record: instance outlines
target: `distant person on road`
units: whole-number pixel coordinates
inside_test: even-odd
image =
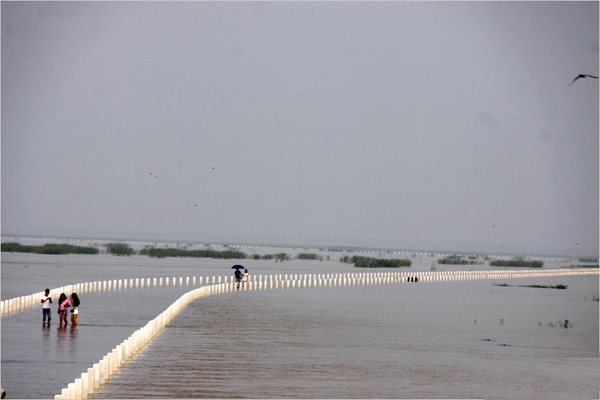
[[[71,304],[72,308],[71,311],[71,321],[74,327],[77,325],[77,319],[79,311],[80,301],[77,294],[76,293],[72,293],[71,298]]]
[[[236,269],[235,272],[235,276],[237,284],[237,289],[241,288],[240,287],[240,283],[242,280],[242,275],[239,269]]]
[[[64,325],[67,326],[68,324],[67,320],[67,316],[71,303],[70,301],[65,294],[66,293],[61,293],[60,297],[59,298],[59,307],[58,311],[60,322],[60,327],[62,327],[64,321]]]
[[[50,326],[51,320],[51,311],[50,306],[52,302],[50,295],[50,289],[46,288],[45,293],[41,298],[42,307],[43,313],[43,326],[46,326],[46,318],[48,321],[47,323],[49,327]]]
[[[243,285],[245,285],[245,284],[249,279],[249,274],[247,269],[245,269],[245,271],[243,275]]]

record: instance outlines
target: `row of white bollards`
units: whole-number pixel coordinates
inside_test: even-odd
[[[150,343],[175,316],[192,301],[203,296],[229,292],[302,287],[326,287],[411,282],[439,282],[475,279],[520,278],[524,277],[543,276],[598,274],[597,270],[581,269],[577,270],[515,271],[468,271],[405,273],[395,273],[391,272],[381,273],[323,274],[315,274],[275,276],[256,276],[238,287],[238,283],[225,277],[223,284],[220,276],[218,282],[211,285],[192,290],[182,296],[158,316],[136,331],[127,339],[116,347],[101,360],[62,390],[61,394],[56,395],[54,399],[84,399],[96,392],[118,371],[121,366],[133,357],[145,346]],[[180,285],[183,278],[179,278]]]
[[[67,388],[63,388],[60,394],[56,395],[54,399],[85,399],[97,392],[100,388],[104,384],[128,361],[155,338],[170,321],[190,302],[200,297],[211,294],[220,293],[223,289],[221,284],[220,285],[206,286],[191,291],[183,295],[168,308],[155,318],[149,322],[143,327],[135,331],[131,336],[108,353],[100,361],[96,363],[72,383],[68,384]]]
[[[503,279],[566,275],[598,274],[598,269],[554,269],[550,270],[500,270],[478,271],[450,271],[404,272],[360,272],[339,274],[264,275],[251,275],[249,283],[256,283],[262,286],[278,287],[280,282],[283,286],[290,284],[285,282],[294,282],[292,287],[301,286],[327,286],[331,280],[338,282],[344,281],[344,285],[361,283],[368,284],[415,282],[440,282],[487,279]],[[68,285],[52,289],[50,295],[57,300],[60,294],[82,293],[144,287],[170,286],[183,285],[189,286],[217,284],[235,282],[232,276],[221,276],[201,277],[183,277],[137,278],[90,282]],[[0,314],[3,315],[39,305],[43,292],[33,294],[2,301],[0,305]]]
[[[68,285],[56,288],[50,290],[50,296],[54,299],[58,299],[61,293],[69,294],[74,293],[84,293],[125,289],[132,288],[164,286],[177,285],[177,278],[162,277],[160,278],[137,278],[101,281],[81,283]],[[45,292],[38,292],[33,294],[2,301],[0,307],[0,314],[3,315],[42,304],[40,301]],[[197,282],[202,286],[204,277],[185,277],[185,286],[191,285],[196,286]],[[180,276],[178,280],[180,286],[183,286],[184,278]],[[206,277],[206,283],[209,283],[211,277]],[[214,283],[215,277],[212,278]]]

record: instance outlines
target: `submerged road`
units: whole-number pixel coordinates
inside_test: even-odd
[[[132,288],[82,294],[82,313],[79,325],[75,327],[58,328],[58,316],[53,309],[54,317],[52,327],[46,328],[41,327],[41,310],[37,307],[3,316],[2,321],[2,384],[12,398],[52,398],[84,371],[99,360],[132,333],[165,309],[175,300],[193,288],[188,286],[163,286],[156,287]],[[281,286],[286,287],[306,286],[307,283],[296,282],[281,282]],[[23,376],[27,376],[27,383],[23,383]],[[350,285],[349,279],[345,284]]]

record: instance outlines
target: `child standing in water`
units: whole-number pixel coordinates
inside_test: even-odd
[[[60,327],[63,327],[63,321],[65,326],[69,325],[68,324],[67,319],[67,315],[70,305],[71,307],[71,303],[70,301],[64,293],[61,293],[59,300],[59,310],[58,310],[60,321]]]
[[[77,325],[77,317],[78,317],[80,301],[76,293],[72,293],[71,298],[71,304],[72,308],[71,313],[71,321],[74,327],[75,326]]]

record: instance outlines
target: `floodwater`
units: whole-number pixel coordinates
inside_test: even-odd
[[[197,300],[184,309],[156,340],[109,382],[96,397],[102,398],[382,398],[589,399],[598,397],[598,303],[573,297],[575,290],[585,292],[591,280],[577,277],[561,280],[574,288],[574,292],[546,289],[494,287],[490,281],[425,285],[413,284],[324,288],[309,288],[226,294]],[[569,318],[570,328],[561,328],[557,322]]]
[[[583,399],[598,398],[600,376],[598,338],[598,303],[591,300],[598,295],[598,276],[578,276],[438,283],[283,289],[228,293],[201,298],[188,305],[147,348],[130,361],[94,397],[98,398],[396,398]],[[192,287],[180,286],[128,289],[83,294],[79,326],[59,329],[55,312],[51,328],[41,328],[41,309],[37,308],[2,317],[2,384],[11,398],[51,398],[115,347]],[[232,261],[222,260],[149,259],[145,257],[2,255],[2,300],[72,283],[107,279],[225,275]],[[282,263],[260,260],[246,260],[251,274],[356,272],[351,266],[335,262],[301,261]],[[492,283],[568,285],[567,290],[496,286]],[[419,270],[428,270],[431,262],[426,259]],[[559,326],[568,319],[569,329]]]

